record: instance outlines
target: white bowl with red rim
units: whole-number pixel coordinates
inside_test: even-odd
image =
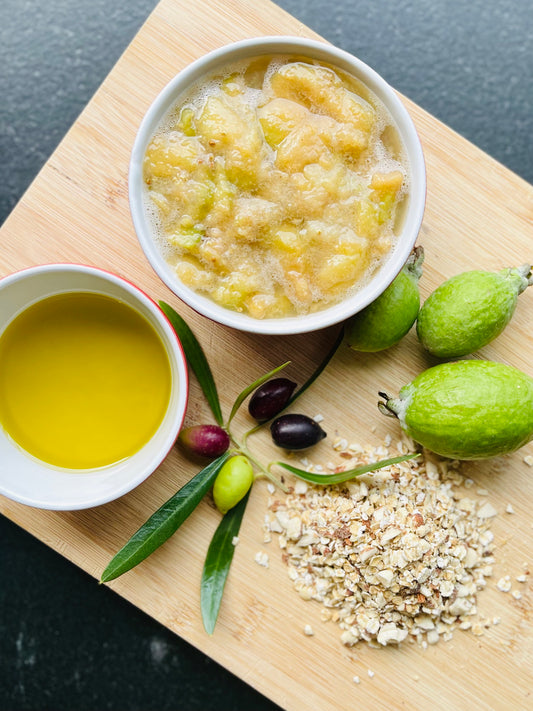
[[[248,39],[221,47],[199,58],[176,75],[154,100],[141,122],[132,150],[129,172],[129,193],[130,209],[136,234],[147,259],[162,281],[181,299],[199,313],[217,322],[240,330],[261,334],[284,335],[309,332],[339,323],[361,310],[377,298],[395,278],[406,261],[416,241],[423,217],[426,194],[426,180],[424,156],[419,138],[411,117],[397,93],[376,71],[352,55],[330,44],[300,37],[273,36]],[[152,138],[165,116],[193,86],[223,67],[241,60],[263,55],[292,55],[303,56],[337,67],[358,79],[379,99],[390,115],[404,149],[409,177],[409,193],[401,228],[394,247],[384,262],[367,283],[340,302],[322,310],[307,314],[280,318],[257,319],[222,306],[185,285],[165,259],[154,237],[154,225],[148,208],[143,176],[143,160]]]
[[[183,423],[188,399],[188,375],[185,357],[181,344],[167,318],[155,302],[136,286],[120,276],[89,266],[70,264],[50,264],[27,268],[0,279],[0,336],[17,315],[33,304],[45,298],[62,293],[85,292],[106,295],[126,304],[135,310],[151,324],[161,340],[169,359],[172,383],[168,407],[159,427],[152,437],[139,451],[123,460],[105,467],[84,470],[59,468],[36,459],[20,448],[0,426],[0,494],[20,503],[39,508],[58,510],[72,510],[88,508],[107,503],[127,493],[146,479],[163,461],[173,446]]]

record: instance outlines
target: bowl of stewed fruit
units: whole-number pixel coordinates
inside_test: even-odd
[[[344,321],[376,299],[394,279],[411,253],[423,219],[426,186],[423,153],[415,126],[401,98],[374,70],[348,53],[325,43],[304,38],[262,37],[226,45],[195,61],[174,77],[153,102],[140,125],[132,151],[129,176],[130,205],[134,227],[144,253],[159,277],[176,295],[196,311],[217,322],[244,331],[275,335],[309,332]]]

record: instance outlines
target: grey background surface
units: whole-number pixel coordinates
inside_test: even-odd
[[[239,680],[7,520],[0,518],[0,710],[133,710],[271,710],[277,707]],[[336,0],[281,0],[279,4],[330,41],[372,65],[397,89],[528,181],[533,183],[533,7],[530,0]],[[0,223],[4,220],[156,4],[150,0],[0,0],[0,156],[3,180],[0,189]]]

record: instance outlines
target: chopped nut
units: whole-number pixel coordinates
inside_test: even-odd
[[[413,526],[417,528],[423,525],[424,524],[424,520],[422,516],[419,512],[416,512],[412,517]],[[420,536],[420,531],[419,534]]]
[[[484,633],[484,629],[483,625],[479,622],[477,622],[472,625],[472,631],[474,635],[478,636],[482,636]]]
[[[508,592],[510,591],[512,586],[511,582],[510,577],[511,576],[507,575],[503,577],[497,582],[497,588],[502,592]]]
[[[493,517],[497,515],[497,510],[488,501],[478,509],[477,514],[478,518],[485,519]]]
[[[333,449],[337,451],[341,451],[346,449],[348,445],[348,443],[346,439],[342,439],[338,437],[334,440],[333,445]]]
[[[269,566],[269,556],[264,552],[257,552],[254,559],[257,564],[263,567],[268,568]]]
[[[300,537],[302,528],[301,522],[298,518],[294,517],[290,518],[285,529],[285,534],[288,539],[292,540],[296,540]]]
[[[311,625],[307,624],[304,628],[304,634],[307,636],[312,636],[314,635],[314,631]]]
[[[524,458],[524,462],[529,466],[533,467],[533,455],[526,455]]]
[[[386,645],[390,643],[399,643],[405,639],[408,633],[406,629],[399,628],[392,622],[383,625],[379,630],[377,637],[378,644]]]
[[[240,540],[238,536],[234,536],[231,542],[233,546],[234,546],[238,545],[239,541]]]
[[[462,496],[455,487],[467,485],[459,469],[459,462],[435,461],[425,452],[422,457],[385,468],[373,474],[342,485],[325,487],[308,485],[297,494],[297,482],[284,500],[271,504],[270,532],[280,528],[279,542],[294,588],[303,599],[319,601],[323,606],[321,620],[339,623],[342,644],[351,645],[364,641],[373,646],[400,644],[405,640],[417,642],[424,648],[441,640],[451,640],[454,628],[474,629],[477,614],[476,597],[492,573],[494,537],[489,527],[496,510],[489,502]],[[332,446],[347,460],[346,468],[371,463],[389,455],[390,440],[380,447],[348,445],[346,440],[338,436]],[[405,442],[404,451],[412,451],[413,444]]]
[[[513,507],[509,502],[506,507],[506,513],[510,514],[514,514],[515,512]]]
[[[308,484],[304,481],[298,480],[295,484],[294,489],[294,493],[298,495],[302,495],[306,493],[308,489]]]
[[[377,580],[383,584],[385,588],[389,588],[394,578],[394,573],[392,569],[386,569],[379,571],[376,575]]]
[[[436,644],[439,640],[439,634],[437,630],[433,629],[433,630],[428,631],[426,638],[428,644]]]
[[[448,580],[444,580],[440,583],[439,588],[440,592],[443,597],[449,597],[453,594],[455,587],[453,582]]]

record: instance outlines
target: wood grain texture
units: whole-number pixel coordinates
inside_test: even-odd
[[[500,575],[518,576],[531,561],[533,471],[523,460],[533,449],[529,447],[502,459],[465,466],[477,485],[489,490],[489,500],[501,511],[493,526],[497,544],[495,574],[479,598],[480,613],[503,620],[480,637],[458,631],[452,640],[424,650],[415,645],[377,651],[362,644],[350,650],[340,645],[338,628],[321,622],[319,605],[304,601],[293,591],[276,542],[265,545],[261,528],[269,496],[263,483],[253,488],[215,634],[209,638],[202,629],[199,607],[199,584],[204,555],[219,516],[206,500],[173,539],[140,566],[110,585],[113,589],[196,646],[284,708],[328,711],[372,706],[378,709],[530,709],[533,656],[532,584],[516,584],[524,595],[518,602],[494,588]],[[209,355],[226,414],[240,388],[288,358],[293,363],[285,373],[300,382],[322,357],[336,329],[288,338],[251,336],[210,323],[179,302],[155,276],[138,245],[128,213],[127,178],[129,155],[139,121],[155,96],[176,72],[207,51],[241,38],[272,34],[317,36],[276,6],[265,1],[227,0],[193,3],[182,0],[162,0],[6,222],[1,231],[0,275],[35,264],[59,261],[81,262],[110,269],[132,280],[156,298],[166,299],[187,319]],[[406,99],[422,140],[428,172],[427,208],[419,240],[427,254],[421,289],[425,297],[446,277],[478,266],[493,269],[525,263],[533,257],[533,188]],[[60,513],[34,510],[1,498],[0,511],[98,579],[110,558],[146,518],[197,470],[177,449],[145,483],[117,501],[89,511]],[[391,351],[366,357],[342,349],[315,385],[302,398],[298,407],[311,414],[321,413],[330,437],[319,445],[313,458],[327,460],[335,431],[351,441],[378,444],[388,432],[398,435],[396,424],[381,416],[375,407],[378,389],[394,392],[434,360],[422,353],[413,333]],[[479,355],[513,364],[533,376],[532,288],[522,295],[511,327]],[[212,419],[193,379],[187,423]],[[254,450],[267,461],[273,458],[272,447],[263,435],[257,437]],[[262,549],[270,554],[270,569],[254,564],[254,554]],[[236,432],[249,426],[245,412],[236,417]],[[315,628],[314,638],[303,635],[305,623]],[[504,513],[508,503],[514,508],[514,515]],[[363,681],[355,686],[354,674]]]

